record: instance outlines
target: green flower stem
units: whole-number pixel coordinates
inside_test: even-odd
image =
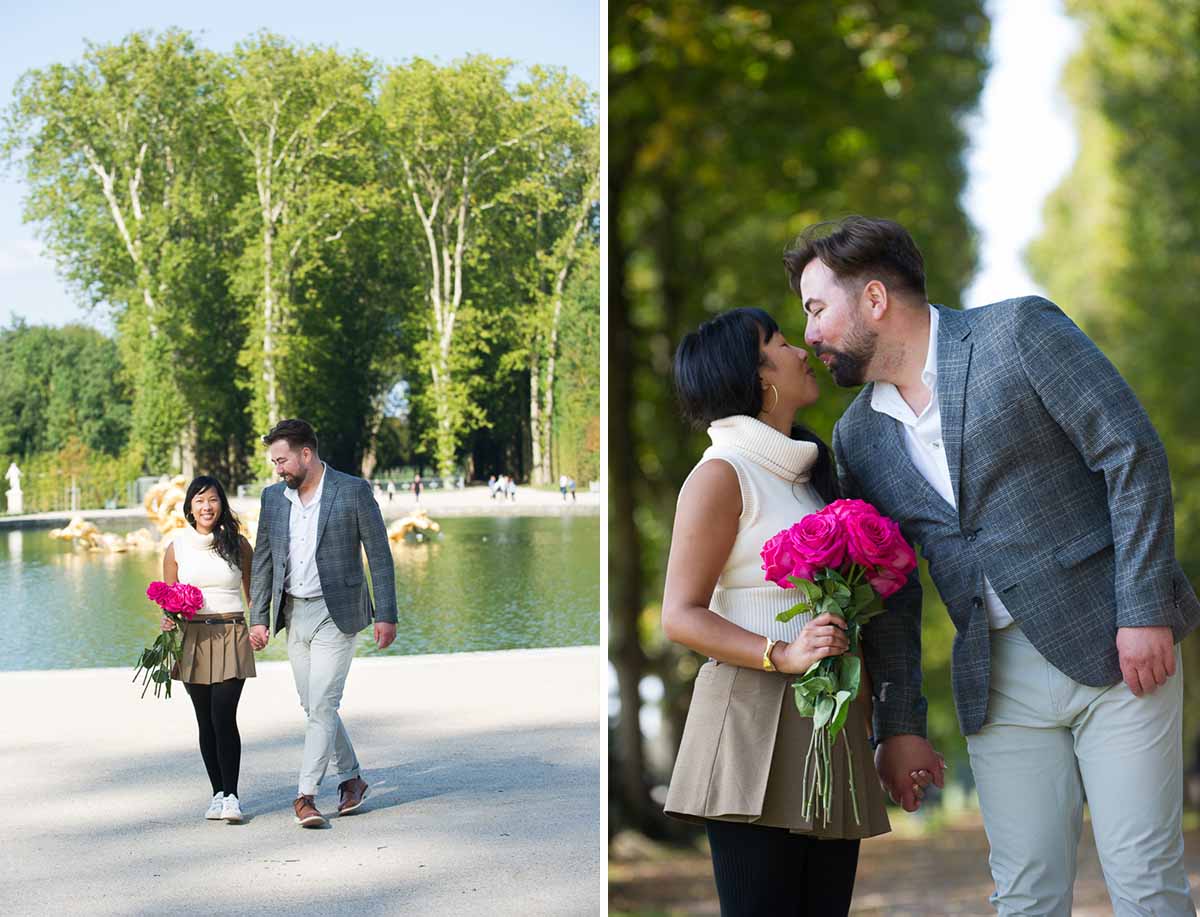
[[[847,758],[849,788],[852,804],[854,817],[856,824],[861,825],[861,821],[857,804],[856,791],[854,776],[854,765],[849,740],[843,735]]]
[[[866,568],[854,562],[851,567],[851,575],[847,582],[850,587],[860,584],[865,576]]]

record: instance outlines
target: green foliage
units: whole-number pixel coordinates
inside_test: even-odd
[[[432,452],[440,474],[453,473],[460,445],[472,429],[490,425],[495,418],[487,406],[496,399],[482,372],[494,347],[501,346],[509,354],[494,364],[504,376],[524,369],[525,359],[515,348],[528,347],[530,323],[544,328],[546,308],[544,278],[549,250],[568,258],[556,243],[578,200],[580,178],[586,183],[598,173],[598,156],[591,155],[587,119],[593,100],[579,82],[558,71],[534,69],[529,80],[511,89],[513,62],[477,54],[444,67],[419,59],[387,71],[380,100],[387,183],[393,188],[425,303],[419,320],[409,325],[419,339],[414,345],[424,379],[413,379],[413,406],[424,427],[421,442]]]
[[[599,270],[599,248],[588,247],[586,258],[566,290],[559,341],[560,354],[555,382],[554,444],[556,457],[555,468],[575,479],[580,487],[586,487],[589,481],[600,481],[600,391],[599,387],[601,330]]]
[[[101,507],[111,502],[117,506],[125,506],[129,499],[128,484],[142,473],[144,455],[136,449],[129,449],[116,456],[91,449],[77,438],[69,438],[58,450],[28,454],[0,452],[0,462],[5,470],[14,461],[22,472],[21,482],[25,513],[66,510],[71,507],[70,490],[73,484],[78,490],[78,507]]]
[[[121,367],[116,345],[94,329],[78,326],[55,328],[28,326],[19,320],[0,332],[0,365],[5,366],[0,378],[0,454],[24,455],[62,449],[73,436],[94,451],[114,456],[124,448],[131,424],[130,392],[121,379]]]
[[[360,54],[296,44],[262,31],[222,55],[203,50],[186,31],[170,30],[87,47],[81,61],[31,70],[21,78],[0,134],[0,152],[27,182],[26,214],[78,296],[113,313],[121,366],[104,368],[105,377],[121,389],[101,430],[86,426],[96,407],[72,368],[60,368],[46,390],[22,389],[0,411],[0,448],[31,455],[54,447],[73,423],[85,425],[84,442],[115,455],[130,444],[152,470],[200,468],[234,481],[248,477],[262,448],[257,435],[282,416],[304,416],[316,425],[335,465],[350,471],[373,465],[384,426],[392,449],[396,424],[384,424],[388,392],[406,382],[411,407],[403,423],[408,460],[422,461],[422,448],[449,474],[475,449],[504,455],[507,472],[527,470],[530,378],[525,315],[546,317],[546,300],[530,273],[564,265],[563,333],[576,352],[542,334],[542,354],[560,358],[572,384],[553,430],[579,464],[598,477],[598,232],[593,218],[576,251],[564,252],[561,237],[589,188],[599,183],[595,95],[561,71],[532,68],[519,83],[513,63],[476,56],[444,68],[419,60],[391,68],[380,86],[380,65]],[[2,384],[18,390],[18,377],[6,375]],[[498,416],[503,431],[486,431]]]

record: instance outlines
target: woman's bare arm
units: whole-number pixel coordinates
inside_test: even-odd
[[[173,542],[167,548],[163,557],[163,581],[170,586],[178,582],[178,566],[175,556]],[[165,614],[161,617],[160,626],[161,630],[166,631],[174,630],[176,626],[175,622]]]
[[[661,624],[667,637],[703,655],[743,667],[761,669],[766,639],[733,623],[710,610],[709,601],[735,542],[742,506],[736,471],[725,461],[710,461],[700,466],[683,487],[678,504],[666,574]],[[845,632],[829,615],[823,615],[811,622],[793,643],[777,642],[771,651],[771,662],[780,672],[797,673],[805,671],[815,660],[842,652],[848,647]]]
[[[164,580],[168,585],[172,585],[178,582],[178,565],[175,556],[173,543],[167,547],[163,557],[163,576]]]

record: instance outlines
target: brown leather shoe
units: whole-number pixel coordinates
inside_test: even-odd
[[[368,785],[360,777],[356,777],[339,784],[339,799],[338,812],[340,816],[352,813],[361,806],[368,793]]]
[[[320,827],[326,825],[326,818],[316,809],[313,796],[302,795],[296,798],[294,805],[296,823],[303,827],[309,828]]]

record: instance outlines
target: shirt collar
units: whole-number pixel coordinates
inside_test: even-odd
[[[913,424],[919,419],[904,400],[895,385],[889,382],[876,382],[873,388],[871,402],[872,409],[907,424]],[[930,316],[929,335],[926,359],[921,374],[921,381],[931,390],[931,397],[926,412],[933,407],[936,401],[938,370],[937,348],[939,321],[939,311],[929,304]]]
[[[300,502],[299,493],[298,489],[294,490],[285,486],[284,494],[289,501],[303,509],[307,509],[320,503],[324,485],[328,470],[326,463],[322,460],[322,475],[312,499],[307,507]]]

